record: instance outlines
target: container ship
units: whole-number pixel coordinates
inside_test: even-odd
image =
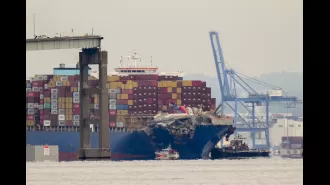
[[[131,65],[124,65],[122,60],[119,67],[108,76],[107,85],[109,96],[109,116],[110,146],[113,160],[124,160],[155,159],[155,151],[166,147],[170,144],[180,155],[180,159],[194,159],[207,158],[209,153],[224,136],[228,137],[234,132],[232,118],[224,116],[220,117],[212,113],[215,108],[216,102],[215,98],[211,98],[211,88],[206,86],[206,82],[195,80],[183,80],[183,72],[165,73],[159,73],[157,67],[152,66],[152,62],[147,65],[142,64],[141,59],[135,53],[126,60],[133,61]],[[79,79],[79,67],[68,68],[62,63],[59,68],[54,68],[52,75],[36,75],[26,82],[26,145],[59,145],[59,161],[65,161],[78,160],[79,141],[79,92],[80,88]],[[92,95],[90,99],[89,110],[91,117],[99,117],[98,95]],[[91,147],[98,147],[98,133],[97,126],[91,125]],[[92,87],[98,87],[98,80],[90,68],[88,84]],[[184,112],[180,111],[183,107]]]

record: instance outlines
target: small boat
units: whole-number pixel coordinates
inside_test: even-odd
[[[156,156],[156,160],[178,160],[179,158],[179,153],[175,150],[171,148],[171,145],[169,145],[168,148],[164,149],[160,150],[162,151],[156,152],[155,151]]]

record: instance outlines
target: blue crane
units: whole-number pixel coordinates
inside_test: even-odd
[[[219,37],[217,32],[211,31],[209,33],[216,69],[221,95],[221,102],[220,107],[217,111],[217,114],[223,114],[224,106],[228,106],[234,113],[234,125],[236,129],[235,135],[239,132],[250,132],[251,134],[253,148],[265,149],[269,149],[270,145],[269,138],[269,128],[270,124],[274,124],[275,120],[270,120],[269,111],[269,103],[284,103],[287,108],[294,108],[298,104],[302,102],[295,97],[287,96],[281,88],[268,84],[239,73],[231,69],[226,68],[222,49],[221,49]],[[258,93],[245,81],[249,80],[256,83],[270,87],[272,89],[264,94]],[[260,119],[255,116],[255,106],[265,106],[265,119]],[[256,145],[256,133],[261,133],[265,132],[265,143]],[[240,105],[245,109],[249,116],[244,117],[238,113],[238,106]],[[246,97],[238,97],[236,89],[239,87],[249,95]]]

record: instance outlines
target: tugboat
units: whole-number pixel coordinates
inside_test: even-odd
[[[179,153],[175,150],[171,148],[171,145],[170,145],[165,149],[163,149],[159,152],[155,152],[156,156],[156,160],[178,160],[179,158]]]
[[[238,135],[232,140],[231,140],[229,145],[222,148],[216,148],[211,151],[211,159],[222,159],[226,158],[231,159],[253,158],[258,157],[269,157],[270,151],[268,150],[261,150],[249,149],[248,145],[243,142],[243,139],[246,139],[240,136],[242,135]]]

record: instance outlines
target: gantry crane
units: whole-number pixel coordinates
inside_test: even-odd
[[[269,138],[269,127],[272,122],[269,119],[269,103],[284,103],[287,108],[294,108],[297,104],[302,102],[296,98],[298,97],[292,97],[286,96],[282,89],[268,84],[271,88],[271,90],[264,94],[257,93],[243,78],[258,81],[245,75],[239,73],[231,69],[226,68],[222,50],[220,44],[219,36],[217,32],[211,31],[209,34],[214,57],[221,95],[221,107],[217,113],[219,114],[223,114],[224,106],[229,107],[234,113],[234,125],[236,128],[235,136],[239,132],[251,132],[252,142],[253,148],[265,149],[269,149],[270,145]],[[255,106],[265,106],[265,119],[260,119],[255,116]],[[263,131],[265,134],[265,142],[262,144],[256,145],[256,133],[262,133]],[[250,116],[248,120],[244,118],[238,112],[238,107],[239,105],[245,108]],[[248,93],[248,97],[238,97],[236,90],[238,86]]]

